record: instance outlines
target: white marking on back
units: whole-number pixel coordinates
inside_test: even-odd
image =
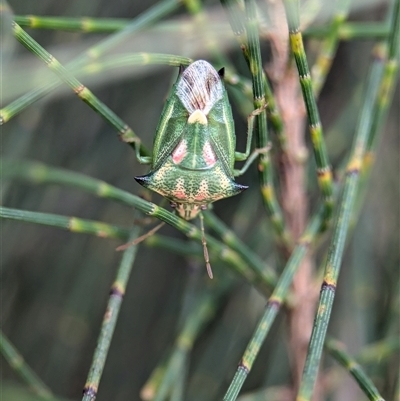
[[[196,110],[201,110],[206,117],[209,112],[217,101],[223,97],[224,87],[221,79],[216,70],[207,62],[202,59],[191,64],[182,74],[179,82],[177,86],[177,94],[182,103],[191,116]]]

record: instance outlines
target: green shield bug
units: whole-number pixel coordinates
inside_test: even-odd
[[[249,118],[248,139],[245,153],[235,152],[236,140],[232,113],[223,80],[224,68],[217,72],[206,60],[195,61],[185,69],[181,68],[179,76],[165,105],[156,132],[150,173],[135,177],[136,181],[145,187],[167,198],[178,215],[187,220],[191,220],[200,214],[201,227],[203,239],[202,241],[208,274],[212,279],[212,273],[205,240],[203,219],[201,213],[211,202],[239,194],[248,187],[235,183],[234,177],[243,173],[257,154],[266,150],[257,150],[249,159],[252,131],[252,121],[258,111],[253,112]],[[234,161],[246,159],[246,163],[242,170],[235,170]]]

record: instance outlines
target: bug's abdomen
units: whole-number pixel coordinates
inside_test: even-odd
[[[134,177],[138,182],[145,187],[158,193],[174,202],[181,202],[201,204],[206,204],[221,199],[236,195],[248,188],[247,187],[236,183],[226,174],[219,161],[216,161],[212,167],[202,170],[191,170],[175,164],[172,156],[158,169],[144,176]]]

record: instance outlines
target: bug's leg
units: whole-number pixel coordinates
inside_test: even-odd
[[[205,236],[204,223],[204,218],[201,212],[199,215],[200,220],[200,224],[202,236],[202,241],[204,257],[206,264],[207,272],[210,279],[214,278],[213,277],[213,275],[210,263],[209,257],[206,240]]]
[[[260,154],[268,152],[270,148],[270,146],[263,148],[254,150],[250,155],[251,146],[253,133],[254,123],[255,117],[265,110],[267,104],[264,104],[263,106],[255,110],[248,116],[248,120],[247,139],[246,148],[245,152],[235,152],[235,161],[242,161],[246,160],[245,165],[239,170],[234,170],[234,175],[237,176],[242,175],[248,168],[256,158]]]
[[[134,145],[135,153],[137,159],[140,164],[151,164],[152,160],[152,157],[150,156],[142,155],[141,152],[141,142],[139,139],[133,142]]]
[[[244,174],[253,162],[260,154],[264,154],[268,152],[271,147],[270,143],[269,145],[263,148],[255,149],[250,155],[241,169],[234,169],[233,173],[235,177]]]
[[[235,152],[235,161],[242,161],[246,160],[244,166],[240,169],[234,169],[234,176],[239,176],[243,174],[260,154],[266,153],[269,151],[271,146],[269,144],[267,147],[256,149],[250,154],[253,133],[254,123],[255,117],[265,110],[267,104],[264,104],[263,106],[253,111],[248,117],[248,123],[247,138],[246,149],[244,153],[240,152]]]
[[[145,234],[139,237],[132,241],[122,245],[116,248],[116,251],[120,251],[125,250],[131,246],[136,245],[149,237],[159,230],[165,223],[163,222],[161,223],[149,231]]]

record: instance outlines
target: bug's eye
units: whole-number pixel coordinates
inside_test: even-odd
[[[176,208],[177,204],[174,202],[170,202],[170,207],[174,209]]]

